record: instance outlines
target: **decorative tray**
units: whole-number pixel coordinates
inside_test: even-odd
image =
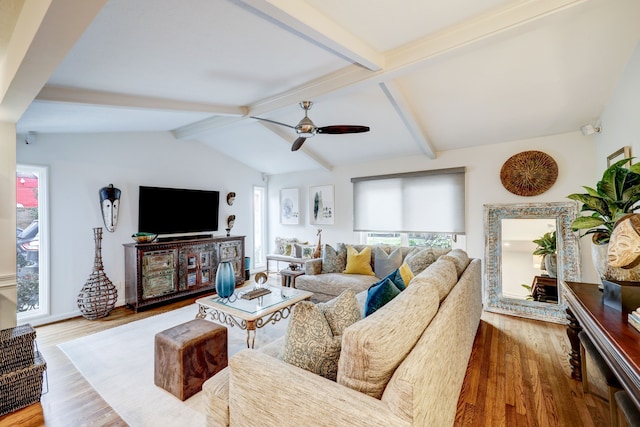
[[[246,293],[241,296],[242,299],[246,299],[251,300],[261,296],[263,296],[271,293],[271,290],[264,288],[258,288],[260,289],[255,289]]]

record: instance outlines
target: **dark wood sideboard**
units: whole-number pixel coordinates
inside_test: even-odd
[[[570,362],[572,370],[572,378],[582,380],[581,369],[580,344],[578,333],[584,330],[607,364],[614,373],[636,406],[640,409],[640,333],[627,323],[627,311],[618,311],[604,304],[602,292],[598,290],[598,284],[575,282],[566,282],[563,288],[563,293],[567,306],[567,313],[569,321],[567,332],[571,345]]]
[[[173,240],[142,244],[124,244],[125,254],[125,303],[136,310],[196,294],[215,291],[215,277],[218,264],[223,261],[230,261],[233,265],[237,284],[244,283],[244,259],[245,251],[244,236],[214,236],[207,238]]]

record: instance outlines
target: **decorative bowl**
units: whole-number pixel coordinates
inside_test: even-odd
[[[154,233],[144,232],[139,232],[132,235],[133,240],[137,242],[138,243],[148,243],[152,242],[156,239],[158,235]]]

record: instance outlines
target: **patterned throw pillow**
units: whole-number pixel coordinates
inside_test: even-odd
[[[412,251],[406,256],[405,261],[408,265],[414,275],[417,275],[436,260],[436,256],[431,248],[416,248]]]
[[[346,289],[339,296],[328,302],[318,304],[319,308],[324,315],[331,329],[334,336],[342,335],[344,329],[361,319],[361,315],[358,303],[356,297],[355,291],[351,289]]]
[[[346,262],[347,254],[346,247],[343,243],[338,243],[335,250],[332,246],[325,244],[322,255],[322,273],[340,273],[344,271],[346,267]]]
[[[282,356],[282,360],[286,362],[335,381],[337,374],[337,367],[340,354],[342,333],[349,326],[361,319],[360,313],[354,290],[346,290],[333,300],[329,302],[316,305],[307,301],[300,302],[295,307],[287,328]]]
[[[350,274],[375,275],[371,266],[371,247],[365,247],[360,253],[350,245],[347,248],[347,261],[345,270],[342,272],[345,274]]]
[[[401,291],[390,278],[385,278],[369,288],[365,305],[365,317],[372,314],[400,294]]]
[[[382,278],[388,276],[390,273],[399,268],[402,263],[402,253],[400,248],[397,248],[392,251],[391,254],[387,254],[384,249],[376,245],[374,254],[375,262],[374,264],[375,268],[375,276]]]
[[[302,301],[295,306],[287,328],[282,356],[282,360],[293,365],[335,381],[337,374],[337,365],[340,354],[341,344],[341,336],[334,337],[330,327],[325,317],[318,307],[309,301]]]

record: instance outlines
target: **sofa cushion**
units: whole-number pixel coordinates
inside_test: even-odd
[[[405,284],[405,286],[408,286],[414,277],[414,275],[409,266],[406,262],[403,262],[399,269],[398,270]]]
[[[412,285],[377,312],[352,325],[345,330],[342,340],[342,349],[339,360],[337,382],[343,385],[371,396],[380,399],[387,383],[400,363],[411,350],[438,311],[439,301],[437,290],[431,286],[416,286]]]
[[[434,287],[438,293],[440,301],[444,300],[450,291],[457,282],[458,278],[454,263],[443,256],[428,267],[421,273],[415,276],[410,285],[410,288],[416,284]]]
[[[407,263],[414,275],[417,275],[436,260],[436,256],[431,248],[421,248],[417,247],[406,255],[405,262]]]
[[[369,288],[365,305],[365,316],[369,316],[395,298],[401,291],[390,278],[386,277]]]
[[[325,303],[319,303],[318,307],[325,317],[329,325],[334,336],[342,335],[345,328],[362,319],[355,292],[351,289],[347,289],[334,299]]]
[[[206,406],[208,422],[214,425],[229,426],[229,377],[230,371],[228,366],[203,383],[202,389],[204,398],[206,402]]]
[[[342,272],[345,274],[353,274],[374,275],[371,265],[371,247],[365,247],[359,253],[353,246],[347,245],[347,261],[345,270]]]
[[[375,268],[375,275],[381,278],[385,277],[398,268],[399,268],[403,261],[402,256],[402,252],[400,248],[396,248],[389,254],[381,247],[377,246],[374,248]]]
[[[331,246],[327,244],[324,245],[322,256],[322,273],[341,273],[345,270],[346,266],[347,252],[346,247],[343,243],[338,243],[335,249]]]
[[[451,261],[455,266],[458,278],[460,277],[470,262],[470,260],[466,252],[460,249],[455,249],[440,257]]]
[[[324,314],[314,303],[303,301],[295,305],[287,328],[282,355],[282,360],[296,366],[335,381],[336,377],[338,359],[340,354],[341,336],[334,336]]]
[[[368,275],[360,275],[352,274],[348,275],[341,273],[326,273],[328,274],[306,275],[307,274],[296,277],[296,288],[315,293],[310,299],[314,302],[321,302],[328,301],[334,298],[346,289],[352,289],[356,292],[365,291],[373,284],[379,280],[376,276]]]

